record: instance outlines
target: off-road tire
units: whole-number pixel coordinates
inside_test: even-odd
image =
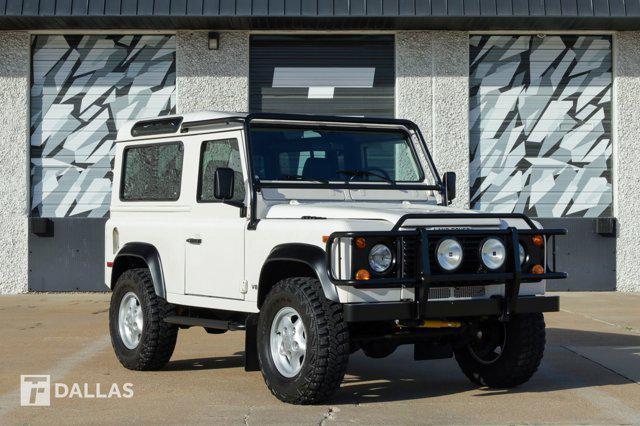
[[[343,318],[341,305],[325,298],[320,283],[317,279],[305,277],[283,279],[270,290],[261,309],[258,322],[257,339],[260,368],[267,386],[274,395],[283,402],[298,404],[313,404],[326,400],[339,388],[346,371],[350,351],[348,327]],[[307,346],[306,354],[300,371],[292,378],[284,377],[277,369],[272,358],[270,344],[270,337],[272,322],[278,311],[285,307],[292,307],[299,313],[306,330]]]
[[[516,314],[506,324],[506,338],[504,348],[499,358],[490,364],[483,364],[474,357],[467,346],[455,349],[455,357],[464,374],[475,384],[495,388],[511,388],[527,382],[537,370],[543,357],[546,340],[544,318],[542,313]]]
[[[123,366],[132,370],[156,370],[165,366],[170,359],[176,345],[178,326],[164,322],[164,318],[174,313],[172,306],[164,300],[156,295],[149,269],[143,268],[126,270],[118,279],[112,294],[109,315],[109,325],[112,345],[118,359]],[[144,324],[139,344],[133,349],[126,348],[120,336],[118,325],[118,316],[121,299],[129,292],[135,293],[142,307]]]

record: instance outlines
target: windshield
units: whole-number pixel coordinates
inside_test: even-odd
[[[253,171],[261,181],[278,180],[290,181],[335,182],[416,183],[421,183],[425,181],[424,173],[416,156],[409,134],[403,130],[335,128],[304,126],[282,126],[255,124],[250,129]],[[433,179],[428,179],[429,183],[433,183]]]

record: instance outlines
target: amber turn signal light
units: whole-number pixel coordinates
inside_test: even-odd
[[[531,269],[531,273],[539,275],[544,273],[544,269],[542,265],[536,264]]]
[[[370,272],[365,269],[361,269],[357,271],[355,275],[356,280],[369,280],[370,278]]]
[[[355,243],[356,247],[360,249],[364,249],[366,246],[366,241],[363,237],[359,237],[355,239]]]
[[[543,235],[533,235],[532,237],[532,241],[535,246],[542,247],[544,244],[544,238],[541,236]]]
[[[328,239],[329,241],[329,236],[322,236],[322,241],[323,243],[327,243]]]

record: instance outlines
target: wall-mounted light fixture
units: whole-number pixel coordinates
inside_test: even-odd
[[[216,32],[209,32],[208,37],[208,46],[209,50],[218,50],[219,46],[219,34]]]

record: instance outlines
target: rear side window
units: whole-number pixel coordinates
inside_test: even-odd
[[[126,148],[124,152],[121,197],[123,201],[177,201],[180,195],[183,160],[183,147],[181,142],[170,143]]]

